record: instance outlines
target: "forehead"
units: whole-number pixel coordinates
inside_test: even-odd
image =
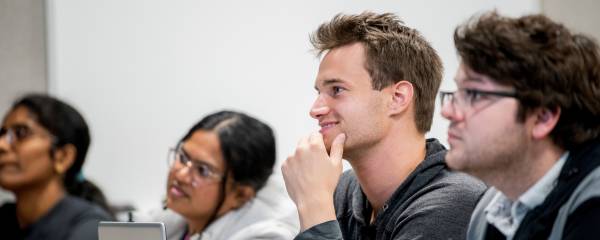
[[[206,162],[217,168],[221,168],[224,166],[224,162],[221,150],[219,139],[217,134],[211,131],[199,130],[193,133],[191,137],[184,142],[182,146],[184,150],[192,159]]]
[[[327,52],[320,63],[319,70],[315,83],[317,89],[333,82],[360,85],[371,84],[371,79],[369,74],[365,67],[366,60],[365,49],[362,43],[353,43],[335,48]]]
[[[2,125],[8,127],[19,124],[28,125],[37,125],[36,121],[35,121],[30,112],[26,107],[20,106],[12,110],[4,117]]]

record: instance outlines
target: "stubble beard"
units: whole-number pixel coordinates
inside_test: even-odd
[[[524,154],[530,144],[523,135],[522,129],[511,129],[508,131],[514,131],[510,138],[501,138],[491,142],[490,146],[484,146],[464,152],[462,157],[466,160],[464,166],[460,170],[483,180],[486,184],[493,185],[505,185],[505,183],[517,179],[512,177],[522,171]]]

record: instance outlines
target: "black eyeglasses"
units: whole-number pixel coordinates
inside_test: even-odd
[[[491,96],[500,97],[507,97],[519,99],[515,92],[501,91],[488,91],[466,88],[452,92],[448,91],[440,91],[440,99],[442,108],[447,102],[451,103],[453,107],[459,106],[463,109],[469,108],[473,107],[474,104]]]
[[[45,136],[49,136],[54,143],[56,139],[52,134],[32,131],[32,128],[24,124],[17,124],[8,128],[4,127],[0,128],[0,139],[6,136],[8,144],[12,146],[18,142],[22,142],[32,136],[37,134]]]
[[[220,180],[223,178],[223,174],[217,172],[216,168],[203,161],[199,160],[192,160],[185,152],[182,147],[182,144],[179,144],[176,148],[172,148],[169,150],[168,161],[169,166],[173,168],[177,167],[179,168],[184,167],[188,167],[193,178],[196,181],[212,179],[213,180]]]

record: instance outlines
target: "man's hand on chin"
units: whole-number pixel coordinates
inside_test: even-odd
[[[288,157],[281,167],[287,191],[291,199],[293,200],[297,207],[300,219],[301,232],[315,225],[332,220],[336,219],[335,211],[333,201],[333,195],[342,172],[342,161],[343,149],[346,137],[343,133],[338,135],[332,143],[330,154],[328,154],[323,140],[323,136],[319,133],[314,133],[309,136],[301,139],[294,154]]]

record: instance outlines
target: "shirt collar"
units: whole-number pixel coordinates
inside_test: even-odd
[[[527,213],[529,211],[542,203],[555,186],[559,175],[569,155],[569,152],[565,152],[545,175],[524,193],[514,202],[507,198],[500,190],[484,210],[487,222],[493,225],[509,239],[512,239],[522,220]]]
[[[518,198],[518,202],[523,204],[530,209],[534,208],[542,203],[555,186],[559,175],[563,166],[568,158],[569,152],[565,152],[554,165],[546,174],[524,193]]]

